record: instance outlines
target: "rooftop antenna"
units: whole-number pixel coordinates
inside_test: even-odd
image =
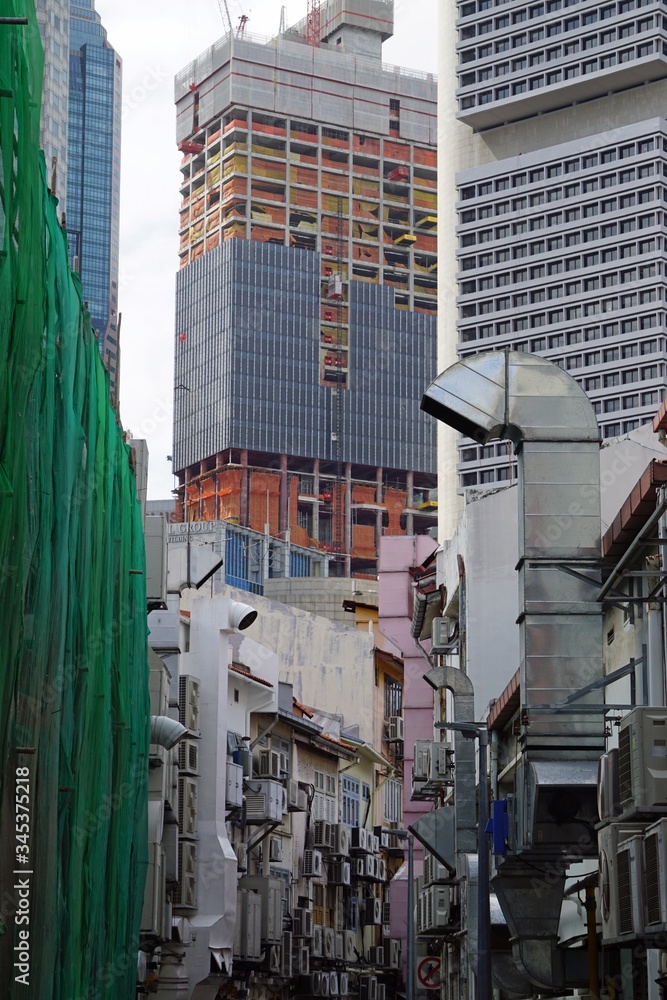
[[[281,35],[285,33],[287,26],[287,8],[283,4],[281,11],[279,33]]]

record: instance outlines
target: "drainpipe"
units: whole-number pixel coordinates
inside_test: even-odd
[[[667,642],[667,622],[663,613],[663,604],[650,602],[647,609],[647,670],[648,690],[645,694],[645,704],[653,706],[665,706],[665,665],[664,661]],[[664,545],[660,544],[657,559],[659,564],[658,573],[664,573],[667,560],[664,550]],[[664,514],[660,519],[658,525],[658,536],[661,540],[667,537],[667,530]],[[666,495],[665,489],[661,488],[658,492],[658,508],[664,504]]]
[[[586,913],[588,960],[590,988],[590,1000],[600,1000],[599,965],[596,919],[596,907],[595,888],[588,885],[585,889],[585,905]]]

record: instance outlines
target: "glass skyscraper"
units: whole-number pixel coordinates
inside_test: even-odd
[[[98,334],[101,352],[110,375],[112,395],[116,394],[118,374],[118,291],[121,95],[121,59],[107,41],[107,34],[91,0],[80,0],[70,6],[67,202],[67,224],[71,264],[80,275],[93,326]]]

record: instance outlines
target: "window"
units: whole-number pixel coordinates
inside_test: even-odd
[[[330,822],[337,822],[336,774],[314,770],[314,786],[315,790],[312,815],[314,819],[321,819]]]
[[[347,775],[342,775],[342,810],[341,821],[351,827],[359,827],[360,805],[360,783],[358,779],[352,778]]]
[[[402,686],[400,681],[385,675],[384,682],[384,701],[385,719],[393,717],[402,715]]]
[[[403,790],[401,781],[393,778],[386,781],[384,785],[384,821],[388,823],[397,823],[402,821],[402,798]]]

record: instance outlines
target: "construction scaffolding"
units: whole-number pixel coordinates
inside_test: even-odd
[[[38,146],[43,58],[33,3],[23,0],[7,0],[4,13],[28,20],[26,25],[0,25],[0,134],[2,138],[2,250],[0,262],[0,601],[4,636],[0,648],[0,895],[0,974],[4,997],[38,996],[43,1000],[94,996],[100,1000],[134,996],[139,932],[147,859],[147,787],[149,716],[144,544],[131,455],[109,401],[109,383],[77,278],[69,271],[66,237],[58,222],[56,201],[48,191],[44,160]]]

